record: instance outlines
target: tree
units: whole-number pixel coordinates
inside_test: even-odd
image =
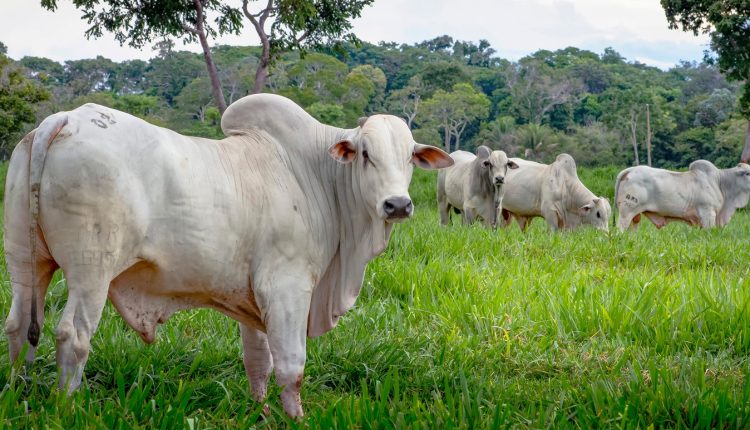
[[[423,110],[426,121],[434,124],[443,129],[445,150],[450,152],[452,137],[455,142],[455,150],[460,149],[460,138],[467,124],[478,119],[485,119],[489,113],[490,101],[484,94],[476,90],[472,85],[465,83],[454,84],[453,91],[449,93],[441,89],[436,91],[433,97],[423,103]]]
[[[49,98],[49,92],[24,76],[22,69],[4,54],[0,52],[0,148],[3,158],[7,158],[15,144],[16,133],[21,132],[25,124],[35,123],[35,104]]]
[[[579,80],[568,76],[563,72],[555,72],[549,66],[537,59],[527,58],[521,60],[516,66],[507,69],[507,83],[510,88],[515,114],[526,122],[541,124],[545,116],[555,107],[575,100],[583,91],[583,86]]]
[[[243,0],[241,10],[253,26],[261,42],[262,49],[255,75],[253,93],[260,93],[266,85],[269,67],[281,53],[292,50],[298,50],[310,46],[320,46],[327,43],[339,46],[343,40],[357,44],[360,40],[350,31],[351,27],[350,19],[359,17],[363,8],[375,0],[267,0],[266,5],[256,12],[251,12],[249,6],[250,0]],[[269,32],[265,25],[270,18],[273,22]]]
[[[86,32],[86,37],[101,37],[104,31],[113,32],[117,41],[122,45],[126,43],[135,48],[140,48],[158,37],[171,37],[182,38],[185,43],[200,42],[211,83],[211,89],[216,104],[222,114],[226,107],[218,72],[211,53],[207,38],[226,33],[237,34],[241,28],[241,15],[239,11],[224,4],[219,0],[74,0],[75,6],[83,11],[83,16],[91,26]],[[42,6],[53,11],[57,8],[57,0],[41,0]],[[218,16],[212,24],[207,18],[208,12],[216,12]]]
[[[746,0],[661,0],[670,28],[693,32],[696,36],[700,33],[710,34],[711,48],[717,55],[719,68],[729,79],[744,82],[742,95],[740,99],[740,109],[747,120],[747,129],[744,149],[741,155],[741,161],[746,162],[750,161],[750,54],[750,27],[750,3]]]
[[[551,155],[551,151],[556,148],[558,144],[555,141],[554,131],[548,126],[534,123],[530,123],[519,127],[516,133],[516,140],[524,151],[523,158],[542,161],[545,157]]]
[[[414,76],[404,88],[392,91],[386,102],[387,110],[392,113],[402,116],[411,130],[414,120],[418,114],[423,90],[422,82],[419,76]]]
[[[736,100],[735,95],[730,91],[726,89],[715,89],[708,98],[698,104],[695,116],[694,125],[698,127],[713,127],[728,119],[734,111]]]

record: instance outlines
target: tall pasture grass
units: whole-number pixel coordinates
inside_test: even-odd
[[[216,312],[204,309],[180,313],[160,327],[156,344],[145,346],[108,305],[94,339],[83,390],[66,397],[55,388],[54,329],[65,302],[65,281],[58,273],[47,297],[45,322],[37,360],[28,368],[0,359],[0,426],[8,428],[162,428],[430,428],[698,428],[746,428],[750,426],[750,303],[747,235],[750,230],[750,215],[741,211],[727,228],[703,231],[674,223],[659,231],[645,221],[635,234],[607,234],[587,228],[553,235],[539,219],[523,235],[515,225],[496,231],[460,225],[457,217],[449,227],[440,227],[435,206],[435,173],[415,172],[411,190],[417,209],[414,219],[396,227],[387,251],[369,265],[360,299],[332,332],[310,341],[302,399],[307,415],[301,423],[286,419],[278,402],[279,388],[270,389],[270,416],[262,416],[262,406],[251,401],[243,369],[238,324]],[[580,177],[595,193],[611,199],[617,168],[581,169]],[[6,314],[11,302],[8,275],[3,266],[0,308]],[[3,337],[0,349],[8,349]]]

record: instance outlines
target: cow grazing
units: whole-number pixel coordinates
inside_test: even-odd
[[[509,161],[504,151],[492,151],[486,146],[477,147],[476,155],[465,151],[456,151],[450,154],[455,163],[452,167],[441,170],[438,174],[438,182],[437,197],[441,220],[441,224],[446,225],[450,222],[450,210],[454,209],[461,212],[463,222],[468,225],[478,217],[482,218],[486,226],[491,227],[496,226],[498,209],[502,203],[503,193],[503,186],[508,169],[514,169],[518,167],[514,162]]]
[[[523,232],[532,218],[542,216],[553,230],[564,229],[572,229],[583,224],[588,224],[607,232],[611,211],[611,207],[607,198],[595,196],[578,178],[575,160],[569,154],[560,154],[552,164],[548,165],[515,158],[510,159],[521,167],[508,173],[505,185],[505,194],[503,200],[502,220],[504,227],[511,223],[511,218],[515,218]]]
[[[374,115],[352,130],[322,125],[289,99],[273,95],[252,95],[233,103],[224,114],[221,126],[228,137],[220,141],[183,136],[113,109],[91,104],[48,117],[16,147],[11,158],[6,187],[5,248],[14,299],[5,325],[12,360],[16,360],[26,339],[31,345],[26,359],[33,359],[43,317],[45,294],[51,275],[58,266],[65,272],[69,296],[56,332],[57,354],[61,386],[71,391],[79,385],[92,338],[108,297],[125,321],[148,343],[155,341],[155,328],[176,311],[196,307],[213,308],[240,322],[245,367],[255,400],[263,402],[271,369],[279,382],[284,410],[291,416],[302,416],[300,393],[306,354],[306,337],[325,334],[353,304],[359,292],[367,262],[385,250],[393,225],[413,215],[408,189],[414,165],[428,169],[451,166],[453,160],[440,149],[415,143],[405,122],[391,115]]]
[[[707,160],[698,160],[691,163],[687,172],[675,172],[643,166],[637,166],[626,169],[619,173],[615,186],[615,202],[619,211],[618,226],[621,232],[630,227],[635,230],[643,214],[659,228],[672,221],[682,221],[694,226],[709,227],[726,225],[736,210],[747,205],[750,195],[750,165],[743,163],[729,169],[719,169]]]

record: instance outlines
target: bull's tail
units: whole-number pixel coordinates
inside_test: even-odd
[[[36,262],[37,252],[36,247],[37,229],[39,218],[39,204],[40,184],[45,161],[49,146],[68,121],[68,115],[65,111],[48,117],[39,125],[31,145],[29,169],[29,205],[31,218],[29,232],[31,259],[31,286],[32,290],[31,303],[31,319],[27,336],[29,342],[34,348],[38,345],[40,330],[37,315],[37,266]]]
[[[617,207],[618,196],[619,186],[622,179],[629,171],[629,169],[625,169],[619,173],[616,179],[614,193],[614,207]]]

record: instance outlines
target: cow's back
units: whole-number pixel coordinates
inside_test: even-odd
[[[217,141],[183,136],[166,129],[154,126],[127,114],[89,103],[69,113],[67,125],[50,147],[41,183],[40,206],[40,222],[52,255],[62,268],[84,265],[112,265],[116,274],[142,260],[159,269],[160,282],[153,280],[164,293],[210,291],[234,283],[245,286],[255,249],[266,245],[276,230],[282,231],[297,221],[287,219],[294,206],[303,206],[305,201],[278,153],[278,148],[268,136],[260,133]],[[253,228],[262,221],[265,229]]]
[[[447,199],[451,206],[462,210],[464,201],[464,186],[468,179],[470,172],[472,162],[477,156],[469,152],[459,150],[449,154],[454,161],[453,166],[443,169],[438,172],[439,180],[444,189]]]
[[[548,166],[543,164],[517,158],[510,158],[509,160],[515,162],[519,167],[516,169],[508,169],[504,186],[505,192],[502,204],[503,209],[518,215],[536,216],[541,214],[541,198],[542,182]]]

